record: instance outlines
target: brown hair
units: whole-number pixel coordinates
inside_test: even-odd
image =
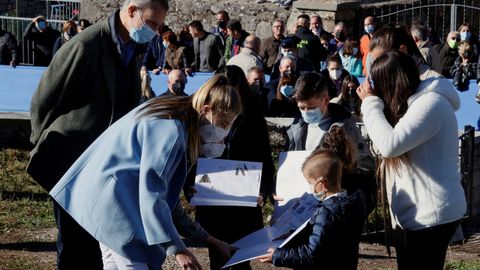
[[[355,114],[359,116],[361,113],[361,101],[358,95],[355,90],[352,97],[349,96],[351,95],[349,87],[348,86],[349,83],[354,83],[357,88],[360,85],[358,80],[355,76],[349,75],[348,75],[343,79],[341,89],[341,96],[339,104],[340,104],[346,107],[355,112]],[[354,108],[350,108],[350,106],[349,97],[354,99]]]
[[[167,97],[155,98],[148,101],[145,106],[137,112],[137,119],[148,117],[153,117],[163,119],[177,119],[182,121],[186,124],[188,137],[187,145],[189,149],[191,162],[194,164],[199,154],[200,142],[198,132],[200,117],[202,113],[202,109],[204,105],[209,105],[214,113],[227,113],[240,114],[242,111],[241,99],[236,90],[230,85],[225,75],[215,75],[203,85],[192,96],[186,97]]]
[[[342,169],[342,162],[337,155],[333,152],[329,150],[321,149],[317,149],[306,159],[302,166],[302,171],[305,176],[309,178],[314,178],[325,177],[328,183],[333,186],[341,185]]]
[[[351,141],[342,128],[338,126],[332,126],[329,132],[325,134],[320,145],[320,149],[328,150],[336,154],[342,162],[342,167],[344,172],[352,172],[356,166],[355,157],[355,149]]]
[[[408,110],[408,98],[414,94],[417,88],[420,83],[419,74],[415,61],[409,56],[400,52],[394,51],[387,51],[378,57],[373,63],[371,69],[371,78],[374,84],[374,91],[385,103],[384,112],[386,119],[393,128]],[[407,153],[398,157],[385,159],[387,165],[397,169],[400,165],[400,161],[404,161],[408,160]]]
[[[163,34],[162,35],[162,39],[170,43],[171,44],[177,45],[178,44],[178,40],[176,34],[172,31],[168,31]]]
[[[77,26],[75,22],[68,20],[64,22],[62,30],[64,31],[62,32],[67,32],[69,29],[74,28],[76,32],[76,28]]]
[[[355,47],[358,47],[358,40],[357,40],[352,37],[348,37],[345,42],[344,45],[343,49],[343,53],[345,56],[349,56],[351,55],[356,56],[352,54]]]
[[[325,92],[328,96],[328,91],[327,82],[323,75],[319,73],[314,72],[310,72],[301,75],[298,79],[295,85],[295,90],[293,98],[298,101],[306,101],[314,97],[318,97]]]

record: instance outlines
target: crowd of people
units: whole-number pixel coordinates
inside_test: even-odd
[[[456,113],[460,105],[457,91],[468,91],[468,80],[478,79],[478,42],[467,23],[448,35],[445,43],[439,43],[423,25],[415,22],[409,29],[380,25],[371,15],[364,19],[364,35],[359,39],[351,34],[344,23],[338,22],[331,33],[324,30],[321,16],[301,14],[287,34],[284,20],[275,20],[272,25],[272,36],[262,40],[244,30],[240,21],[221,10],[215,15],[216,23],[209,32],[200,21],[193,20],[177,34],[164,24],[169,8],[168,0],[126,0],[121,8],[104,21],[94,24],[81,33],[88,23],[65,22],[62,34],[49,29],[44,17],[38,17],[26,28],[25,37],[34,40],[46,57],[37,59],[48,66],[32,99],[31,116],[33,149],[27,172],[52,195],[58,232],[57,247],[57,269],[160,269],[167,255],[174,255],[182,269],[202,269],[189,247],[209,247],[210,269],[220,269],[234,252],[230,244],[263,227],[264,202],[280,200],[275,191],[275,169],[265,116],[294,118],[293,124],[285,130],[287,141],[284,151],[313,150],[312,154],[300,166],[318,206],[303,232],[282,248],[266,250],[261,262],[298,269],[357,269],[360,236],[367,216],[375,208],[378,182],[389,203],[388,225],[405,241],[394,242],[399,269],[443,269],[448,244],[466,210],[465,194],[460,183]],[[198,157],[262,162],[262,172],[257,207],[197,206],[193,221],[178,200],[182,189],[187,201],[193,197],[196,161]],[[214,72],[213,76],[190,97],[183,90],[194,72]],[[162,72],[168,75],[165,92],[156,97],[150,83],[151,77]],[[250,269],[249,261],[231,269]],[[3,58],[8,64],[15,65],[15,53],[9,58]],[[372,154],[373,149],[380,154],[379,165]],[[373,142],[373,147],[367,144],[365,131]],[[363,133],[358,122],[366,127]],[[366,76],[361,84],[357,78]]]

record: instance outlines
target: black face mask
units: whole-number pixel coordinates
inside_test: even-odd
[[[345,34],[342,32],[335,32],[335,38],[338,40],[343,41],[345,38]]]
[[[71,37],[75,36],[77,32],[76,33],[75,29],[71,28],[67,31],[67,34]]]
[[[263,83],[261,81],[258,81],[254,82],[251,86],[252,92],[257,95],[262,95],[262,93]]]
[[[173,84],[172,87],[173,92],[177,95],[179,95],[183,94],[183,92],[185,88],[185,83],[183,82],[177,82]]]
[[[218,27],[224,29],[226,26],[228,24],[224,21],[217,21],[217,23]]]

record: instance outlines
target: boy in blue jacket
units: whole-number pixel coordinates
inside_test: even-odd
[[[302,169],[304,175],[310,185],[313,194],[319,201],[319,207],[311,218],[307,227],[290,241],[285,247],[276,249],[269,249],[268,254],[260,257],[260,262],[272,262],[276,266],[288,267],[296,269],[356,269],[358,261],[358,248],[361,232],[367,215],[364,195],[361,191],[357,191],[352,194],[348,194],[341,189],[342,163],[338,156],[331,151],[322,149],[314,151],[306,160]]]

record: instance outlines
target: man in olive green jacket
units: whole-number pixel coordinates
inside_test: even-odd
[[[126,0],[121,10],[116,12],[107,20],[91,26],[67,43],[59,50],[46,70],[32,99],[31,108],[31,120],[32,128],[31,141],[35,146],[31,153],[31,157],[27,170],[30,175],[47,190],[51,189],[86,148],[108,127],[139,104],[141,94],[140,85],[140,74],[142,43],[148,42],[154,29],[163,23],[168,7],[168,0],[151,0],[147,2],[136,0]],[[97,242],[82,228],[58,205],[54,205],[55,216],[59,232],[57,244],[57,269],[103,269],[100,250]]]

